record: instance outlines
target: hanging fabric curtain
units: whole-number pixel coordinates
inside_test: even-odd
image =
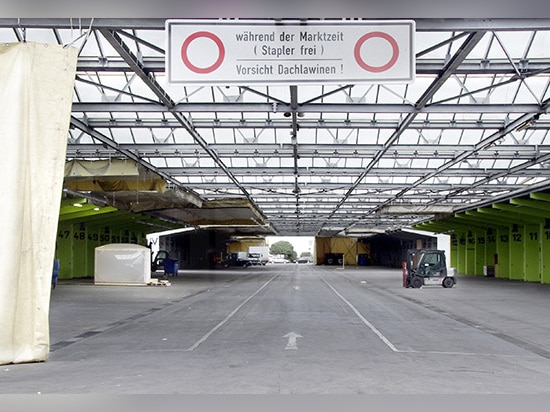
[[[74,48],[42,43],[23,42],[0,44],[0,138],[2,146],[0,153],[0,167],[3,184],[3,198],[0,204],[0,256],[2,267],[0,274],[0,364],[30,362],[47,360],[49,352],[49,309],[57,227],[64,170],[65,158],[78,51]]]

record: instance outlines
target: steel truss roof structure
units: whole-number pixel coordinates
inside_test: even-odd
[[[70,130],[67,141],[67,160],[131,159],[167,181],[169,190],[187,192],[205,202],[236,198],[246,200],[257,217],[252,224],[256,232],[284,235],[359,235],[391,231],[550,188],[550,46],[550,19],[416,19],[416,80],[410,84],[365,84],[274,86],[224,86],[168,85],[165,81],[165,20],[159,19],[9,19],[0,19],[1,42],[34,41],[71,45],[80,49]]]

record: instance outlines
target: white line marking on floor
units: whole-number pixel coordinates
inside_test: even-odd
[[[344,303],[346,303],[365,325],[371,329],[371,331],[375,333],[392,351],[396,352],[400,352],[382,333],[363,316],[353,305],[340,294],[337,290],[324,279],[322,279]]]
[[[425,351],[414,350],[397,350],[401,353],[416,354],[423,354],[446,355],[469,356],[497,357],[498,358],[523,358],[527,359],[530,358],[539,357],[535,354],[528,354],[524,355],[518,354],[502,354],[494,353],[472,352],[444,351],[423,350]]]
[[[188,351],[192,351],[194,350],[208,339],[214,332],[220,328],[232,317],[249,301],[257,295],[261,291],[272,281],[279,275],[275,275],[258,289],[257,291],[250,296],[236,308],[223,320],[219,323],[207,333],[192,346],[186,350]]]

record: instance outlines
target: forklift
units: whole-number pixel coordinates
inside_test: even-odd
[[[151,272],[156,272],[156,271],[164,268],[164,261],[169,258],[169,254],[168,251],[163,250],[159,250],[156,255],[151,261]]]
[[[456,269],[452,268],[447,269],[445,254],[444,250],[409,250],[407,254],[407,260],[403,266],[403,286],[407,288],[420,288],[425,285],[440,285],[446,288],[452,288],[457,282],[455,277]]]
[[[222,266],[226,268],[230,266],[247,267],[252,266],[252,263],[248,257],[248,252],[231,252],[227,254],[226,259],[222,262]]]

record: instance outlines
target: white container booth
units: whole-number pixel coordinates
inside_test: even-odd
[[[145,285],[151,282],[151,252],[149,248],[134,244],[118,243],[120,244],[109,244],[101,246],[95,248],[95,257],[94,280],[94,284],[119,285]]]

